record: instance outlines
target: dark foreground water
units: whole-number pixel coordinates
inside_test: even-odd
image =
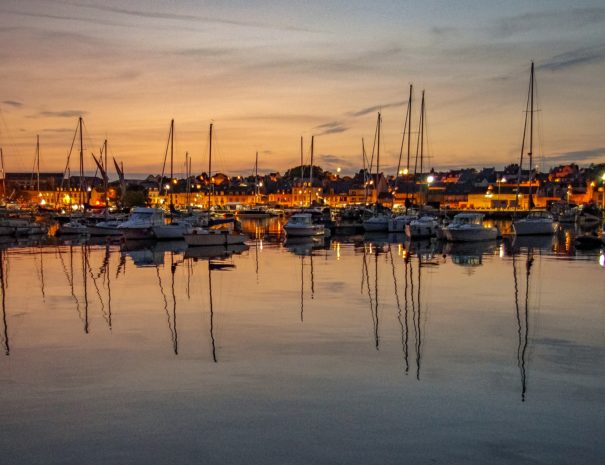
[[[184,253],[185,244],[49,245],[2,249],[2,353],[0,360],[0,464],[388,464],[392,463],[561,464],[597,464],[605,461],[605,260],[599,250],[571,256],[548,240],[447,247],[426,243],[407,247],[380,236],[339,240],[328,244],[251,242],[249,249],[222,259],[208,259],[209,252]]]

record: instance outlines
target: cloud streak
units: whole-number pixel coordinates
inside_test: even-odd
[[[347,131],[349,128],[345,126],[342,122],[338,121],[333,121],[331,122],[325,123],[314,127],[314,129],[318,129],[321,131],[315,135],[319,136],[333,134],[341,133]]]
[[[24,106],[25,105],[21,102],[13,100],[6,100],[2,102],[2,104],[13,107],[14,108],[20,108]]]
[[[605,47],[593,47],[595,48],[579,49],[559,54],[554,56],[545,62],[538,65],[537,68],[552,71],[559,71],[587,64],[598,62],[605,59]]]
[[[527,13],[520,15],[504,18],[502,18],[496,22],[496,26],[492,30],[494,35],[504,37],[508,37],[529,32],[536,30],[563,28],[567,29],[580,28],[591,25],[605,22],[605,8],[576,8],[565,11],[554,11],[548,12],[544,11]]]
[[[37,116],[42,117],[70,118],[79,117],[87,114],[87,112],[79,110],[65,110],[61,111],[42,111],[37,114]]]
[[[546,159],[550,162],[559,162],[563,163],[576,162],[588,162],[593,161],[600,157],[605,157],[605,147],[598,147],[596,148],[588,149],[576,151],[571,151],[547,156]]]
[[[364,116],[384,109],[391,108],[399,107],[405,103],[405,101],[396,101],[398,102],[393,102],[385,104],[370,106],[354,112],[349,113],[349,116],[356,117]]]
[[[266,23],[254,21],[246,21],[207,16],[203,16],[188,14],[182,14],[162,12],[156,12],[114,7],[103,5],[86,5],[74,2],[65,2],[68,4],[79,7],[141,18],[170,20],[192,22],[215,23],[217,24],[270,29],[303,32],[314,32],[309,29],[302,28],[294,26],[280,25]]]

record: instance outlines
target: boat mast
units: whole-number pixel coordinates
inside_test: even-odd
[[[173,186],[174,188],[173,179],[173,169],[174,147],[174,119],[171,120],[170,135],[170,143],[171,141],[170,150],[170,204],[169,202],[170,217],[172,221],[174,207],[173,202]]]
[[[529,146],[528,156],[529,162],[529,192],[528,209],[531,210],[533,206],[532,190],[533,168],[533,133],[534,111],[534,63],[532,60],[531,64],[530,81],[530,123]]]
[[[83,124],[83,119],[80,115],[79,120],[79,124],[80,146],[80,181],[79,185],[80,195],[80,204],[83,208],[84,204],[84,190],[85,186],[84,181],[84,165],[83,142],[83,134],[82,130]]]
[[[367,205],[368,189],[368,179],[367,174],[366,155],[365,148],[364,139],[362,136],[362,161],[363,171],[364,193],[364,205]]]
[[[422,93],[421,106],[421,113],[420,136],[420,174],[422,177],[423,169],[423,162],[424,140],[424,134],[425,112],[425,92],[423,89]]]
[[[40,197],[40,152],[39,135],[37,135],[36,150],[36,161],[37,181],[37,185],[38,197]],[[39,198],[38,201],[40,200]]]
[[[377,165],[376,174],[375,184],[374,188],[376,193],[376,205],[378,202],[378,184],[379,172],[380,150],[380,146],[381,124],[381,114],[382,113],[378,112],[377,131],[377,156],[376,167]]]
[[[407,165],[406,167],[409,174],[410,163],[411,145],[411,136],[412,114],[412,97],[413,87],[410,83],[410,90],[408,102],[408,130],[407,153]]]
[[[107,142],[107,138],[104,141],[104,170],[105,168],[104,176],[104,180],[105,202],[105,219],[109,218],[108,217],[109,202],[108,199],[108,158],[107,151],[108,153]]]
[[[185,157],[185,162],[186,184],[186,196],[187,208],[189,208],[190,204],[190,196],[191,186],[190,182],[191,168],[191,161],[189,157],[188,152],[186,152]]]
[[[213,187],[211,172],[212,162],[212,143],[213,127],[213,123],[210,123],[209,130],[209,161],[208,176],[210,184],[208,191],[208,208],[210,211],[211,202],[211,198]]]
[[[311,206],[312,200],[312,195],[313,191],[312,187],[313,183],[313,174],[314,142],[314,136],[312,136],[311,143],[310,167],[309,182],[309,206]]]
[[[259,190],[258,183],[258,151],[256,151],[255,162],[255,203],[258,203]]]
[[[3,195],[4,199],[8,198],[7,197],[6,192],[6,174],[4,164],[3,150],[0,146],[0,162],[2,175]]]

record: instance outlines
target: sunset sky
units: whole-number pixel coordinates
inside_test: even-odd
[[[585,164],[605,161],[605,8],[602,1],[384,1],[376,2],[316,0],[293,2],[266,0],[231,1],[1,0],[0,5],[0,139],[7,172],[32,170],[36,133],[41,137],[41,171],[63,171],[79,115],[84,116],[86,153],[98,152],[104,138],[109,138],[110,154],[124,162],[127,177],[160,172],[171,118],[175,119],[175,172],[183,173],[185,150],[193,157],[193,173],[208,169],[208,124],[214,121],[216,150],[212,169],[234,174],[252,173],[255,151],[259,152],[259,171],[282,171],[299,163],[300,136],[304,136],[307,158],[311,134],[316,136],[316,165],[350,174],[361,167],[361,137],[371,146],[378,109],[383,113],[383,170],[393,175],[398,158],[409,83],[415,86],[414,127],[418,120],[420,91],[426,89],[429,165],[438,170],[461,166],[501,166],[518,161],[531,59],[535,61],[539,102],[538,161],[543,169],[566,162]],[[73,157],[72,172],[78,169]],[[85,162],[92,169],[90,155]]]

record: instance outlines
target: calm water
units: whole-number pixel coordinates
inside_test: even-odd
[[[51,244],[2,248],[3,317],[0,366],[0,464],[169,464],[248,463],[271,464],[478,463],[597,464],[605,458],[605,260],[598,249],[581,254],[569,250],[565,238],[447,247],[424,242],[407,248],[384,236],[340,238],[328,244],[282,243],[259,226],[250,230],[258,239],[248,249],[219,260],[185,252],[184,244],[94,245]],[[272,223],[270,232],[277,233],[280,225]]]

